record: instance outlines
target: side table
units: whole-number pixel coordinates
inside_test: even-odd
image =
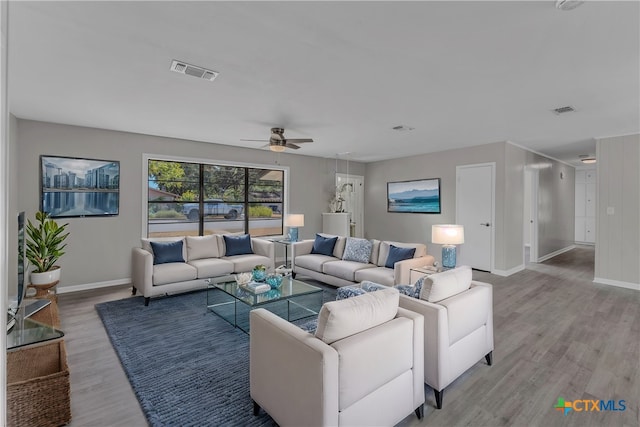
[[[288,260],[288,249],[294,242],[288,239],[271,239],[272,243],[276,243],[284,246],[284,267],[287,268],[291,268],[290,264]]]
[[[428,276],[439,272],[438,270],[434,270],[430,267],[426,266],[427,267],[418,267],[410,268],[410,284],[414,284],[417,280],[424,276]]]

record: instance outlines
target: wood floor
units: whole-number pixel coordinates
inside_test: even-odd
[[[413,414],[402,422],[404,426],[640,426],[640,292],[592,283],[594,254],[593,247],[582,246],[540,264],[529,264],[526,270],[506,278],[474,271],[474,279],[494,284],[494,327],[495,345],[493,366],[487,366],[484,361],[478,363],[445,390],[443,408],[436,411],[433,394],[428,387],[425,417],[419,422]],[[146,420],[94,308],[95,303],[129,297],[130,288],[122,287],[59,295],[62,328],[65,332],[71,377],[73,426],[146,426]],[[571,412],[565,416],[553,408],[560,396],[568,401],[581,399],[626,401],[626,411]],[[135,333],[135,325],[131,325],[131,333]]]

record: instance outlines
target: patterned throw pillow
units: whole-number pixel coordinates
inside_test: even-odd
[[[372,242],[366,239],[347,237],[346,242],[344,253],[342,259],[346,261],[353,261],[367,264],[369,263],[373,246]]]
[[[411,297],[419,299],[422,288],[425,280],[429,276],[423,276],[419,279],[418,279],[414,285],[397,285],[393,287],[398,289],[400,293],[405,295]]]
[[[361,295],[366,293],[366,291],[358,287],[350,286],[343,286],[345,287],[340,287],[337,291],[336,300],[340,300],[349,298],[355,296]]]

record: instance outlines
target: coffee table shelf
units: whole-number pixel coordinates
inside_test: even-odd
[[[249,333],[249,312],[256,308],[263,308],[268,310],[290,322],[315,315],[317,315],[322,305],[323,297],[322,289],[288,277],[283,278],[281,287],[263,293],[255,294],[238,285],[233,276],[225,276],[212,278],[207,291],[207,305],[208,309],[244,332]]]

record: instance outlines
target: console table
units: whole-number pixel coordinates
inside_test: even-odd
[[[64,333],[57,329],[60,323],[55,295],[51,303],[26,320],[19,311],[16,322],[7,337],[7,426],[56,426],[67,424],[71,419],[69,371],[63,337]]]

